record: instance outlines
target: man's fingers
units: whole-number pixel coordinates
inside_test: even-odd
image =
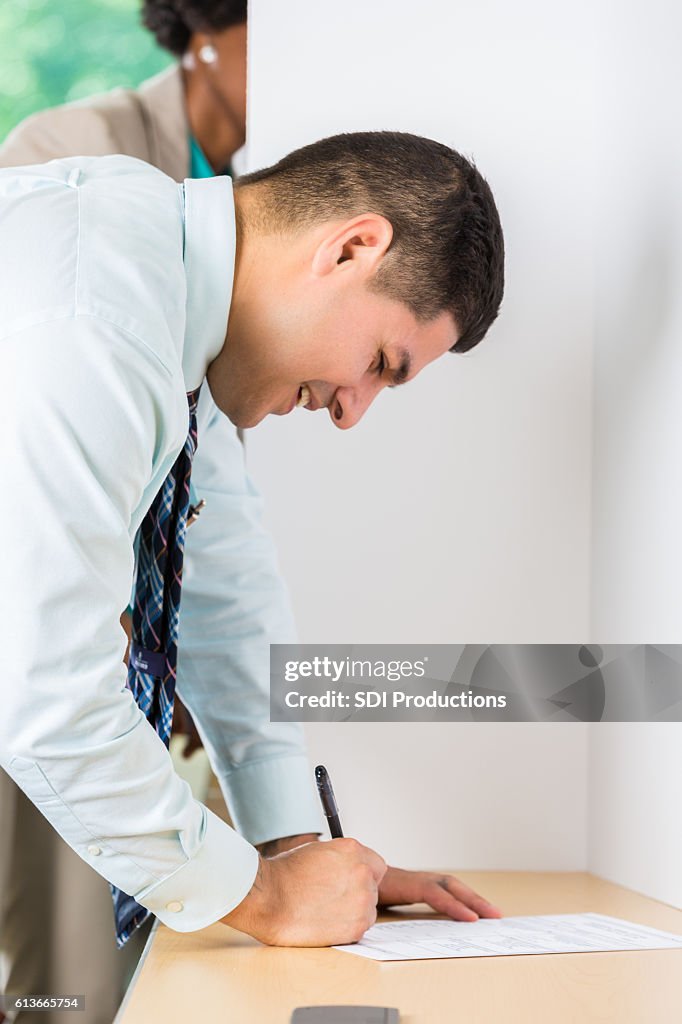
[[[380,883],[387,869],[387,865],[381,856],[352,837],[344,837],[337,839],[332,839],[328,845],[335,847],[346,854],[351,854],[356,861],[368,867],[376,885]]]
[[[386,906],[425,902],[437,911],[458,920],[472,921],[480,917],[497,918],[502,916],[502,912],[455,877],[445,873],[411,871],[389,867],[386,875],[380,885],[379,893],[380,903]]]
[[[498,918],[502,916],[501,911],[463,883],[453,876],[446,875],[434,882],[436,886],[454,901],[454,905],[473,911],[477,917]],[[458,919],[471,920],[470,916]],[[451,913],[447,909],[444,913]]]
[[[371,869],[377,887],[385,875],[387,869],[387,865],[381,856],[369,848],[365,848],[365,861]]]
[[[403,905],[425,901],[424,891],[426,882],[430,877],[424,873],[396,868],[390,866],[382,883],[380,896],[382,903],[387,906],[394,905]]]
[[[472,922],[478,920],[478,914],[457,898],[445,888],[436,883],[431,883],[426,888],[421,899],[439,913],[444,914],[456,920]]]

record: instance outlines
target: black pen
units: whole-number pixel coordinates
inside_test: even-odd
[[[338,810],[330,778],[324,765],[318,765],[315,769],[315,775],[318,791],[322,804],[324,814],[327,819],[332,839],[343,838],[343,832],[341,826]]]

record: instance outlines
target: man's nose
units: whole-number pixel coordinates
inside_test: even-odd
[[[338,387],[329,406],[329,410],[332,421],[339,429],[348,429],[357,424],[385,384],[377,379],[363,381],[355,386],[342,386]]]

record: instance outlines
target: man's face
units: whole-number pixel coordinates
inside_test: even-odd
[[[448,351],[458,338],[453,318],[445,312],[430,322],[419,322],[406,304],[370,290],[367,284],[378,264],[377,253],[372,254],[370,244],[340,248],[327,262],[314,262],[314,246],[308,246],[302,259],[281,262],[275,274],[255,272],[255,279],[236,280],[226,346],[206,375],[216,402],[237,426],[252,427],[269,414],[288,415],[300,404],[310,411],[327,409],[334,425],[344,430],[356,424],[382,389],[411,381],[423,367]]]

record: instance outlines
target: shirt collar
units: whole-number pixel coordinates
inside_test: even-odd
[[[184,183],[184,211],[185,233],[184,259],[187,288],[185,337],[182,361],[186,388],[189,392],[202,383],[208,366],[218,354],[224,345],[232,293],[235,259],[236,231],[232,180],[225,175],[199,180],[186,179]]]

